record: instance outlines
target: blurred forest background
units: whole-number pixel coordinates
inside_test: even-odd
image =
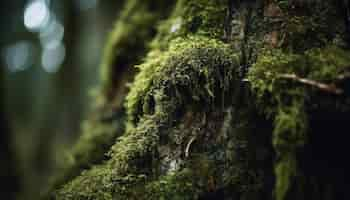
[[[8,195],[3,199],[14,199],[13,194],[20,194],[19,199],[37,199],[40,193],[48,184],[49,178],[62,167],[62,156],[71,146],[79,135],[81,121],[93,108],[89,100],[98,86],[99,80],[99,65],[106,37],[113,27],[113,22],[118,14],[118,1],[105,0],[13,0],[11,1],[1,1],[1,13],[0,51],[1,67],[1,122],[2,128],[0,141],[1,163],[1,179],[7,186],[2,187],[1,192]]]

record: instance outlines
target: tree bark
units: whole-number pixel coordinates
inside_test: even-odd
[[[93,148],[78,150],[82,156],[103,147],[103,151],[93,157],[86,156],[83,162],[85,167],[75,167],[75,174],[57,184],[52,194],[53,199],[220,199],[247,199],[251,200],[270,199],[282,200],[293,199],[349,199],[350,194],[346,190],[349,185],[346,139],[347,125],[350,121],[349,84],[350,57],[349,44],[349,1],[287,1],[267,0],[263,1],[215,0],[180,0],[165,4],[161,1],[135,1],[127,1],[107,48],[103,65],[104,81],[100,113],[112,113],[96,122],[90,122],[89,130],[98,133],[83,137],[81,145],[93,144]],[[134,78],[129,91],[125,86],[125,76]],[[108,128],[101,132],[94,128],[93,123],[102,124]],[[113,142],[97,139],[105,134],[113,136]],[[82,166],[73,152],[73,166]],[[115,123],[124,127],[115,134]],[[135,63],[138,70],[135,76],[132,69]]]

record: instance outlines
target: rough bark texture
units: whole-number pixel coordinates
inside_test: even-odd
[[[102,96],[98,100],[100,109],[95,120],[87,121],[82,138],[74,149],[64,178],[57,182],[51,195],[52,199],[85,199],[108,200],[114,199],[143,200],[172,199],[176,200],[197,199],[245,199],[249,200],[272,199],[280,200],[295,199],[349,199],[349,180],[346,139],[347,125],[350,121],[349,86],[350,55],[349,46],[349,1],[283,0],[247,1],[231,0],[187,0],[169,1],[133,0],[127,1],[106,49],[103,65],[104,82]],[[125,86],[132,76],[133,80],[129,88]],[[134,77],[135,65],[138,71]]]

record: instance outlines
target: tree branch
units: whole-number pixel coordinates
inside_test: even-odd
[[[343,90],[338,88],[333,84],[326,84],[312,80],[304,78],[298,77],[297,75],[293,74],[282,74],[277,77],[287,79],[293,80],[307,85],[309,85],[315,87],[323,91],[339,95],[342,94],[343,94],[344,91]]]

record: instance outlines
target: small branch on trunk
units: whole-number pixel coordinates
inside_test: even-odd
[[[298,77],[297,75],[293,74],[282,74],[277,77],[287,79],[293,80],[307,85],[308,85],[312,86],[326,92],[332,93],[338,95],[343,94],[344,91],[343,90],[338,88],[333,84],[326,84],[322,83],[312,80],[304,78]]]

